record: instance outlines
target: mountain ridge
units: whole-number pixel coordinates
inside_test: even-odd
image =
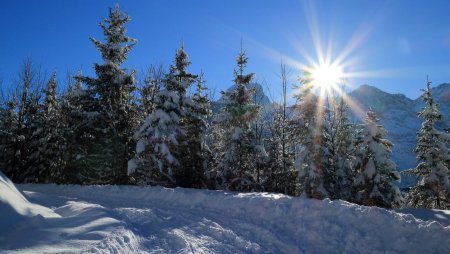
[[[417,164],[416,156],[414,150],[416,146],[416,137],[423,120],[417,116],[418,112],[425,106],[420,95],[417,99],[412,99],[400,93],[391,94],[371,85],[365,84],[348,93],[348,97],[351,101],[358,109],[357,110],[350,108],[350,120],[357,124],[362,123],[366,112],[370,109],[374,110],[378,115],[381,123],[387,131],[387,137],[394,145],[392,152],[392,159],[397,165],[399,171],[415,167]],[[437,128],[442,130],[450,127],[450,83],[443,83],[430,89],[435,102],[439,105],[439,109],[443,117],[441,121],[437,124]],[[261,85],[256,83],[252,83],[251,87],[256,89],[256,97],[263,108],[263,113],[268,112],[263,117],[270,120],[274,103],[265,95]],[[400,186],[402,187],[410,185],[414,183],[416,179],[404,176]],[[213,102],[213,111],[218,112],[223,104],[223,97],[218,100]],[[234,87],[232,86],[226,90],[229,91]]]
[[[425,106],[421,98],[411,99],[402,94],[391,94],[369,85],[363,85],[349,93],[349,97],[355,104],[359,106],[361,111],[365,112],[370,108],[376,112],[380,118],[380,122],[385,128],[387,132],[387,137],[394,145],[392,152],[392,159],[397,165],[399,171],[415,167],[417,163],[415,152],[417,132],[419,131],[423,120],[417,116],[418,112]],[[435,102],[439,104],[439,109],[443,117],[441,121],[436,124],[437,128],[442,130],[450,126],[450,98],[450,83],[444,83],[430,89]],[[400,186],[407,186],[415,181],[412,177],[404,177]],[[352,119],[356,122],[360,122],[363,120],[353,115]]]

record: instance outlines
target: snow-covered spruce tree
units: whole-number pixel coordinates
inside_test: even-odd
[[[280,105],[276,104],[275,105],[272,124],[269,126],[270,136],[267,141],[267,150],[269,159],[268,164],[270,174],[265,184],[265,191],[276,192],[292,195],[295,195],[295,185],[297,174],[293,166],[293,155],[291,149],[291,142],[290,141],[291,137],[288,123],[289,119],[287,109],[287,75],[285,65],[281,64],[282,101]]]
[[[325,119],[326,109],[323,99],[315,95],[312,89],[312,85],[306,73],[305,77],[300,79],[301,86],[297,87],[301,92],[295,96],[297,101],[295,107],[295,115],[293,119],[292,125],[294,129],[294,133],[299,139],[298,143],[299,151],[295,160],[295,167],[298,172],[297,194],[305,197],[321,199],[330,197],[329,188],[329,172],[331,165],[331,155],[327,147],[330,141],[328,127],[328,123]]]
[[[411,189],[407,197],[407,206],[442,209],[446,209],[450,208],[450,182],[449,184],[450,171],[448,167],[449,155],[449,151],[447,145],[449,142],[448,134],[440,131],[435,128],[435,123],[440,120],[442,116],[438,109],[438,105],[433,100],[430,88],[430,81],[427,81],[427,86],[421,99],[425,102],[425,107],[417,115],[424,119],[420,130],[417,137],[417,145],[415,149],[419,163],[417,167],[409,172],[420,178],[418,184]]]
[[[24,142],[22,145],[22,151],[21,155],[22,167],[20,171],[20,182],[33,183],[42,181],[45,176],[40,174],[39,169],[39,165],[41,162],[41,145],[40,143],[43,133],[41,117],[42,109],[39,103],[41,99],[41,94],[37,86],[36,89],[29,94],[29,98],[25,104],[24,114],[21,122],[23,127],[22,131],[24,138]]]
[[[142,124],[145,119],[148,115],[152,113],[156,105],[156,97],[161,88],[163,80],[165,75],[162,64],[157,66],[152,65],[148,70],[144,79],[142,83],[143,83],[139,88],[139,96],[138,100],[139,104],[139,114],[140,124]]]
[[[45,95],[40,116],[43,118],[40,120],[42,131],[40,143],[40,153],[39,174],[41,179],[40,182],[59,182],[62,176],[62,170],[64,167],[63,155],[64,151],[64,136],[62,126],[60,103],[57,98],[57,86],[56,73],[53,74],[44,91]]]
[[[59,126],[60,121],[58,103],[56,99],[56,73],[53,73],[52,78],[48,81],[47,86],[43,91],[45,97],[42,105],[36,100],[28,106],[27,112],[29,124],[28,125],[26,149],[27,155],[27,162],[24,173],[24,181],[29,182],[47,183],[52,181],[52,175],[56,176],[61,167],[61,147],[59,147],[61,137],[59,134],[60,129]]]
[[[1,117],[0,121],[0,168],[6,176],[10,177],[14,176],[19,169],[19,157],[20,153],[18,153],[19,141],[19,121],[17,112],[16,107],[15,98],[10,99],[12,100],[7,101],[5,109]]]
[[[368,110],[362,129],[356,139],[355,146],[357,147],[356,160],[356,166],[357,174],[354,183],[356,193],[354,202],[362,205],[375,206],[390,208],[399,206],[403,199],[399,190],[392,182],[400,180],[400,175],[396,170],[396,164],[390,159],[391,151],[393,144],[385,138],[387,134],[383,126],[379,124],[379,120],[374,111]]]
[[[68,77],[68,90],[64,92],[61,98],[60,108],[61,110],[61,131],[64,138],[64,149],[63,160],[65,165],[59,177],[56,182],[64,183],[81,184],[84,178],[80,174],[80,169],[84,168],[87,162],[86,158],[88,146],[92,137],[89,133],[89,130],[94,129],[93,122],[85,110],[92,101],[88,92],[84,88],[81,80],[82,78],[81,70],[77,75]]]
[[[287,119],[284,119],[282,107],[276,105],[273,122],[269,128],[270,135],[266,142],[267,151],[269,159],[268,160],[269,175],[264,184],[264,189],[265,191],[282,193],[290,195],[295,195],[295,190],[297,174],[293,166],[294,165],[292,153],[290,150],[289,130],[287,124]]]
[[[41,78],[41,74],[33,65],[31,59],[26,59],[24,63],[18,77],[15,91],[12,95],[12,97],[8,104],[6,115],[5,129],[6,133],[4,133],[6,143],[1,145],[7,148],[7,153],[11,155],[4,159],[8,160],[3,162],[8,164],[4,169],[5,174],[13,181],[18,183],[27,182],[36,182],[34,175],[35,165],[39,159],[37,151],[39,147],[36,142],[39,131],[36,124],[36,116],[39,109]]]
[[[211,114],[211,103],[205,91],[203,76],[203,73],[197,80],[196,90],[192,97],[187,102],[187,110],[186,119],[183,123],[185,132],[186,144],[186,148],[181,151],[182,157],[181,159],[183,171],[180,181],[180,186],[198,188],[203,188],[207,187],[207,183],[206,174],[211,156],[210,150],[206,143],[206,132],[209,125],[208,122],[208,118]]]
[[[355,158],[354,135],[353,136],[354,126],[349,122],[348,115],[348,107],[344,99],[347,94],[341,94],[339,99],[333,106],[333,128],[331,137],[332,153],[332,161],[333,165],[332,169],[333,187],[330,191],[332,194],[331,198],[336,199],[341,199],[351,201],[353,193],[354,169]]]
[[[30,60],[26,60],[21,71],[20,70],[16,94],[20,94],[17,104],[18,126],[17,131],[16,155],[18,170],[15,171],[10,179],[16,182],[35,182],[40,180],[35,175],[37,166],[39,163],[39,141],[41,132],[38,120],[39,120],[38,115],[40,108],[42,80],[41,73],[35,68]]]
[[[194,100],[186,95],[187,90],[196,80],[198,76],[187,72],[187,68],[190,64],[188,57],[182,44],[180,49],[176,51],[175,60],[168,73],[163,81],[163,87],[156,95],[156,104],[154,109],[150,115],[146,118],[143,124],[135,134],[137,142],[136,149],[136,157],[130,160],[128,164],[128,173],[133,176],[136,182],[142,184],[156,184],[169,187],[195,185],[192,179],[186,179],[188,173],[185,172],[187,165],[183,165],[189,154],[187,130],[188,120],[193,114],[192,108],[196,106]]]
[[[136,40],[125,35],[126,30],[125,24],[131,19],[116,6],[114,9],[110,9],[108,18],[104,19],[104,23],[99,23],[105,37],[104,43],[92,38],[90,38],[100,52],[105,63],[95,65],[96,78],[80,77],[83,82],[87,84],[87,92],[90,98],[89,102],[83,105],[83,109],[87,123],[92,128],[86,129],[86,135],[91,137],[85,146],[84,153],[78,156],[84,160],[85,166],[79,170],[80,180],[84,183],[123,183],[128,181],[126,172],[127,162],[131,157],[133,144],[132,139],[132,134],[137,124],[137,114],[133,96],[135,88],[134,71],[128,74],[126,69],[121,68],[131,49],[136,45]]]
[[[234,70],[235,80],[235,89],[227,92],[222,92],[225,101],[225,105],[215,121],[224,128],[224,132],[221,136],[224,140],[219,141],[222,145],[222,151],[220,151],[220,160],[217,166],[216,172],[218,187],[229,190],[246,191],[260,190],[261,188],[257,182],[256,175],[256,167],[257,159],[267,157],[263,146],[255,142],[255,135],[252,130],[251,123],[259,117],[260,107],[256,105],[252,102],[252,96],[255,91],[247,87],[255,75],[252,73],[248,74],[244,74],[244,70],[247,64],[247,58],[241,46],[241,51],[237,58],[237,63],[238,69]]]

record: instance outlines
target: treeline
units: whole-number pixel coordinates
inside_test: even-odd
[[[392,144],[386,137],[386,132],[373,111],[369,111],[362,125],[352,124],[348,118],[348,108],[345,95],[317,96],[307,74],[303,74],[296,86],[295,105],[287,105],[287,83],[285,67],[282,67],[283,102],[274,106],[270,121],[261,121],[262,107],[255,102],[255,89],[249,87],[255,74],[246,72],[247,58],[242,48],[236,60],[237,65],[234,71],[234,88],[222,93],[223,105],[218,113],[212,114],[210,99],[202,75],[192,74],[188,69],[190,62],[183,45],[177,50],[172,64],[167,71],[152,67],[142,85],[137,87],[136,74],[121,67],[137,41],[125,35],[129,17],[115,6],[101,25],[105,36],[104,42],[91,38],[103,58],[103,63],[94,64],[96,77],[88,77],[80,73],[68,79],[66,92],[58,93],[56,73],[46,82],[30,61],[26,61],[15,84],[16,90],[11,92],[0,108],[0,169],[16,183],[101,184],[139,184],[178,187],[220,189],[239,191],[268,191],[314,198],[340,199],[365,205],[373,205],[389,208],[402,206],[448,208],[450,203],[450,154],[449,149],[450,135],[436,129],[434,124],[442,118],[432,98],[429,81],[423,95],[425,107],[418,115],[425,120],[418,134],[417,155],[419,165],[406,172],[420,177],[417,185],[404,197],[395,184],[400,178],[394,162],[390,159]]]

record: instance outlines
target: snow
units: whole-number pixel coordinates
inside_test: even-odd
[[[54,218],[61,217],[56,213],[48,208],[28,202],[26,198],[20,193],[12,182],[0,171],[0,243],[3,237],[3,233],[14,227],[23,226],[33,218]]]
[[[87,252],[92,253],[365,253],[446,253],[450,248],[450,231],[448,211],[424,210],[403,210],[398,212],[372,207],[360,206],[341,201],[315,200],[289,197],[281,194],[259,193],[243,193],[175,188],[128,186],[73,186],[28,184],[19,186],[27,198],[38,205],[28,202],[12,184],[2,176],[0,198],[0,221],[14,221],[10,226],[0,228],[0,252],[25,253]],[[438,222],[418,220],[409,213],[417,214],[418,218],[440,218]],[[28,207],[31,212],[19,213],[20,209],[7,210],[12,207]],[[24,214],[30,219],[26,223],[16,219]],[[32,216],[38,213],[43,216]]]
[[[410,214],[414,216],[416,218],[425,221],[435,221],[446,227],[450,227],[450,210],[425,209],[419,208],[404,208],[400,209],[396,209],[396,212],[406,214]]]

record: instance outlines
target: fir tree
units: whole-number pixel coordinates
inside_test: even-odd
[[[299,145],[300,149],[295,161],[295,166],[298,172],[298,179],[297,194],[311,198],[323,199],[330,196],[326,180],[329,179],[328,174],[329,174],[331,157],[327,147],[330,138],[328,131],[329,126],[325,120],[326,110],[323,99],[316,96],[312,90],[312,85],[308,79],[308,75],[305,73],[305,77],[301,79],[300,93],[295,96],[297,100],[296,109],[296,114],[293,124],[296,136],[300,139]]]
[[[26,120],[27,118],[25,133],[25,138],[26,143],[24,144],[26,157],[23,158],[25,163],[24,167],[22,171],[21,176],[24,182],[33,183],[39,183],[44,182],[47,177],[45,170],[42,166],[42,154],[43,150],[41,146],[42,141],[44,133],[43,134],[44,129],[42,128],[43,118],[42,106],[39,103],[40,98],[35,100],[32,96],[32,99],[27,103],[26,110]]]
[[[332,194],[332,198],[337,199],[341,199],[351,201],[353,192],[352,188],[354,179],[355,149],[353,143],[354,143],[353,126],[348,119],[348,107],[344,100],[346,94],[342,93],[337,103],[334,103],[333,109],[333,128],[331,141],[332,151],[332,161],[333,165],[332,174],[333,187],[330,191]]]
[[[269,159],[268,163],[269,175],[264,184],[265,186],[265,191],[284,193],[284,194],[293,195],[295,194],[295,184],[297,176],[293,167],[293,157],[290,149],[289,131],[287,123],[287,119],[283,117],[283,112],[282,107],[276,105],[273,122],[269,128],[270,132],[270,136],[267,140],[267,151]]]
[[[357,173],[354,184],[357,192],[355,202],[359,204],[371,206],[377,206],[389,208],[395,207],[400,205],[402,201],[402,197],[400,192],[393,182],[400,180],[400,176],[396,169],[395,163],[390,159],[391,151],[393,146],[391,142],[385,138],[386,132],[381,124],[379,124],[379,120],[374,112],[369,110],[364,122],[363,128],[356,141],[357,151],[357,160],[356,165]]]
[[[419,163],[415,169],[408,171],[420,178],[418,184],[410,190],[407,201],[409,206],[416,207],[447,209],[450,207],[450,184],[449,179],[450,175],[450,171],[448,167],[449,155],[449,150],[447,146],[450,138],[442,132],[436,129],[435,125],[437,121],[441,120],[442,116],[438,109],[438,105],[433,100],[430,88],[431,82],[427,80],[427,87],[421,99],[425,102],[425,107],[417,115],[424,119],[420,130],[417,137],[417,145],[415,149]]]
[[[84,178],[80,174],[81,169],[86,167],[86,159],[88,144],[92,142],[91,137],[89,134],[89,129],[94,128],[89,118],[85,118],[89,115],[83,110],[86,109],[86,103],[91,102],[89,95],[83,86],[81,80],[82,74],[81,72],[74,76],[70,76],[68,80],[69,86],[67,91],[62,95],[60,104],[61,112],[61,131],[64,138],[64,152],[62,156],[65,163],[65,165],[56,182],[72,183],[81,184]]]
[[[156,105],[156,97],[161,88],[164,77],[164,71],[162,65],[156,67],[152,65],[148,70],[142,86],[139,90],[140,95],[138,100],[139,102],[139,114],[141,119],[140,124],[142,124],[145,119],[145,117],[152,113]]]
[[[261,189],[257,181],[256,163],[255,159],[259,158],[266,157],[265,151],[264,147],[256,143],[255,135],[251,128],[251,123],[259,117],[260,107],[252,103],[252,94],[256,91],[247,88],[255,74],[243,74],[248,60],[241,46],[241,51],[237,59],[238,69],[234,70],[235,77],[234,82],[236,86],[234,90],[227,92],[222,92],[226,102],[219,117],[216,122],[224,127],[222,138],[225,140],[219,141],[223,147],[220,153],[220,160],[217,166],[217,175],[219,187],[230,190],[248,191]]]
[[[80,79],[87,84],[88,101],[82,105],[86,120],[85,125],[89,125],[94,128],[86,129],[86,135],[90,137],[90,141],[86,144],[81,155],[84,161],[85,166],[79,173],[82,182],[89,183],[123,183],[127,181],[126,170],[127,161],[131,157],[133,144],[131,137],[138,121],[133,95],[135,89],[134,70],[129,74],[121,66],[127,58],[129,52],[136,45],[136,40],[126,36],[125,24],[130,20],[129,16],[119,10],[118,4],[114,9],[110,9],[108,20],[104,18],[104,23],[99,23],[105,37],[105,44],[91,37],[92,41],[100,52],[105,63],[95,65],[96,78],[80,77]]]
[[[192,113],[192,106],[195,104],[193,99],[186,95],[188,89],[196,80],[198,76],[187,72],[187,68],[190,64],[188,57],[182,44],[180,49],[176,51],[175,60],[163,82],[164,87],[156,95],[156,104],[154,109],[134,136],[137,140],[136,153],[136,157],[129,161],[128,166],[128,173],[133,175],[138,183],[149,184],[157,184],[169,187],[182,186],[189,186],[192,179],[186,179],[185,164],[183,166],[185,154],[189,152],[187,148],[188,139],[187,135],[188,119]]]
[[[14,103],[16,107],[17,117],[16,137],[12,148],[15,152],[15,158],[12,166],[15,170],[11,171],[11,175],[7,175],[12,181],[21,183],[24,182],[36,182],[42,179],[36,172],[40,161],[40,146],[39,142],[42,131],[39,125],[39,119],[40,107],[39,102],[41,99],[41,74],[33,65],[31,60],[27,59],[24,63],[23,67],[19,74],[19,80],[15,94],[19,94],[17,103]]]
[[[18,116],[16,109],[15,98],[13,98],[6,103],[6,107],[2,115],[0,125],[0,167],[4,174],[11,178],[19,171],[19,167],[18,163],[20,158],[18,158],[20,154],[18,148],[20,139],[19,132],[19,128],[20,128]]]
[[[58,182],[62,175],[62,170],[64,167],[63,155],[64,151],[64,136],[62,132],[62,122],[60,106],[59,102],[56,96],[57,92],[57,88],[56,73],[53,73],[53,75],[44,91],[45,97],[44,97],[42,113],[41,112],[42,119],[40,122],[42,129],[42,135],[40,143],[41,155],[39,169],[44,178],[41,182]]]
[[[279,105],[275,104],[272,124],[269,126],[270,136],[267,142],[269,160],[268,165],[270,174],[265,183],[265,190],[268,191],[278,192],[291,195],[295,195],[295,187],[296,175],[293,165],[293,156],[290,148],[292,143],[290,140],[291,137],[288,123],[287,102],[287,75],[285,65],[281,63],[282,95],[282,103]]]
[[[182,152],[182,165],[184,169],[182,179],[179,181],[186,187],[202,188],[207,186],[206,179],[205,178],[211,154],[209,148],[206,143],[206,132],[209,125],[208,122],[208,118],[211,114],[210,105],[210,101],[205,92],[206,89],[203,84],[204,84],[203,75],[200,75],[197,81],[196,90],[192,97],[192,101],[188,107],[188,111],[185,123],[186,141],[186,148]]]

